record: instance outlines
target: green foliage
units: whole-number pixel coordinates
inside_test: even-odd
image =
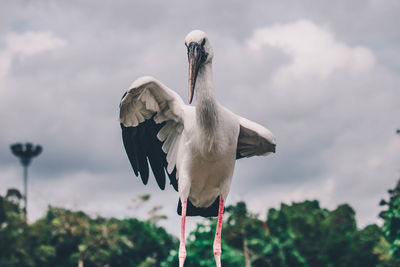
[[[20,203],[22,199],[21,194],[17,194],[15,189],[13,189],[8,191],[6,197],[0,196],[0,266],[34,266],[34,262],[30,254],[31,252],[29,247],[25,245],[25,237],[29,229],[29,228],[25,220],[25,214],[20,207]]]
[[[289,205],[283,203],[279,209],[269,209],[266,219],[260,219],[258,215],[251,213],[243,201],[232,206],[226,207],[222,232],[222,265],[233,267],[267,267],[362,266],[392,267],[400,265],[397,256],[399,245],[399,186],[389,191],[391,198],[387,204],[389,208],[380,215],[386,220],[382,229],[376,225],[369,225],[362,229],[357,228],[354,210],[347,204],[341,205],[332,211],[320,207],[318,201],[306,201]],[[166,267],[178,265],[178,240],[156,224],[163,216],[157,214],[161,207],[155,207],[149,214],[149,220],[143,221],[136,219],[92,218],[80,211],[76,212],[60,208],[49,207],[46,215],[32,224],[26,224],[24,213],[20,206],[22,198],[18,191],[10,190],[5,197],[0,196],[0,266],[58,266],[62,267],[77,266],[91,267],[100,266],[157,266]],[[214,266],[213,244],[216,222],[215,218],[197,225],[196,229],[190,233],[187,242],[187,252],[186,267]],[[139,205],[150,198],[149,194],[139,197]]]
[[[84,267],[105,266],[160,266],[162,260],[168,257],[172,249],[177,247],[178,243],[176,239],[154,223],[150,221],[140,221],[136,219],[126,219],[120,220],[113,218],[108,219],[102,218],[91,218],[83,212],[74,212],[66,209],[49,207],[45,216],[31,225],[26,225],[24,213],[20,208],[18,195],[14,192],[6,197],[0,197],[0,266],[45,266],[56,266],[60,267],[77,266],[79,261]]]
[[[245,258],[245,262],[246,266],[306,266],[304,259],[300,255],[294,246],[293,240],[293,234],[287,230],[287,226],[284,218],[278,217],[274,217],[271,211],[271,217],[268,221],[262,221],[255,215],[248,212],[245,202],[240,202],[233,206],[227,207],[228,215],[225,234],[228,243],[232,244],[236,248],[242,251]],[[276,226],[271,228],[270,224]]]
[[[91,218],[82,212],[73,212],[65,209],[49,207],[46,215],[41,219],[31,225],[29,235],[27,238],[30,244],[35,248],[46,246],[48,252],[53,251],[56,253],[52,258],[49,252],[50,257],[44,258],[35,258],[36,265],[39,266],[61,266],[60,267],[76,265],[77,261],[76,261],[79,245],[83,240],[91,223]],[[37,250],[33,255],[42,255]]]
[[[400,179],[395,188],[388,191],[390,197],[388,202],[382,200],[380,204],[383,206],[387,206],[387,210],[380,213],[380,217],[384,219],[384,224],[382,228],[384,234],[388,241],[390,245],[390,250],[391,260],[399,266],[400,266]]]
[[[320,208],[318,201],[306,201],[299,203],[293,203],[291,206],[282,203],[280,211],[270,210],[268,214],[268,224],[272,235],[278,236],[280,240],[294,240],[295,247],[299,253],[305,260],[308,266],[375,266],[379,260],[379,256],[374,253],[374,248],[379,242],[382,234],[379,228],[375,225],[371,225],[361,230],[357,229],[354,210],[348,204],[342,205],[332,211]]]
[[[332,211],[320,208],[318,201],[306,201],[290,205],[282,204],[279,210],[273,209],[269,210],[266,221],[261,220],[255,215],[249,212],[244,202],[240,202],[233,206],[227,207],[225,214],[226,220],[223,227],[222,239],[223,245],[222,264],[226,266],[280,266],[284,267],[309,266],[377,266],[381,257],[385,257],[384,251],[379,252],[375,249],[382,241],[383,236],[379,227],[375,225],[370,225],[361,230],[357,229],[354,210],[348,205],[341,205]],[[195,231],[191,233],[188,240],[186,266],[212,266],[214,262],[212,246],[214,237],[215,219],[206,224],[199,224]],[[167,267],[177,265],[177,250],[170,256]]]

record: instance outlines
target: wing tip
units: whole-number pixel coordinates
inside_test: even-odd
[[[270,147],[271,151],[269,152],[274,153],[276,153],[276,143],[274,142],[275,143],[271,143]]]

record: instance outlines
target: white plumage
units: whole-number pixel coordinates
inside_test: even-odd
[[[124,145],[133,168],[136,175],[140,175],[144,183],[148,183],[148,161],[160,188],[164,189],[165,181],[164,169],[166,170],[175,189],[177,180],[180,199],[184,205],[178,207],[178,214],[183,207],[183,218],[186,214],[186,205],[188,200],[187,215],[217,216],[220,209],[222,223],[221,203],[228,195],[236,159],[258,155],[266,155],[275,151],[275,139],[269,130],[258,124],[236,115],[218,103],[213,95],[212,70],[212,63],[213,53],[209,40],[203,31],[193,31],[186,37],[185,42],[188,49],[189,69],[189,104],[194,94],[198,104],[194,107],[185,105],[181,98],[173,91],[154,78],[148,76],[137,79],[130,87],[120,103],[120,121],[123,132]],[[219,198],[220,206],[216,205]]]

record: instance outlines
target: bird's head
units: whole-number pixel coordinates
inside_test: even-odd
[[[189,84],[189,104],[191,103],[193,98],[196,81],[199,70],[204,64],[207,64],[212,62],[213,55],[213,51],[209,41],[206,35],[203,31],[198,30],[194,30],[187,35],[185,39],[185,44],[187,48],[188,59],[189,63],[189,76],[188,80]]]

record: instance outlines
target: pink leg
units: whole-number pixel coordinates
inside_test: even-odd
[[[186,256],[185,239],[185,224],[186,216],[187,204],[187,200],[184,200],[182,203],[182,207],[181,226],[180,247],[179,248],[179,267],[183,267]]]
[[[222,253],[221,246],[221,232],[223,215],[224,207],[224,201],[221,195],[220,197],[219,208],[217,226],[216,231],[213,248],[214,252],[214,255],[217,267],[221,267],[221,251]]]

